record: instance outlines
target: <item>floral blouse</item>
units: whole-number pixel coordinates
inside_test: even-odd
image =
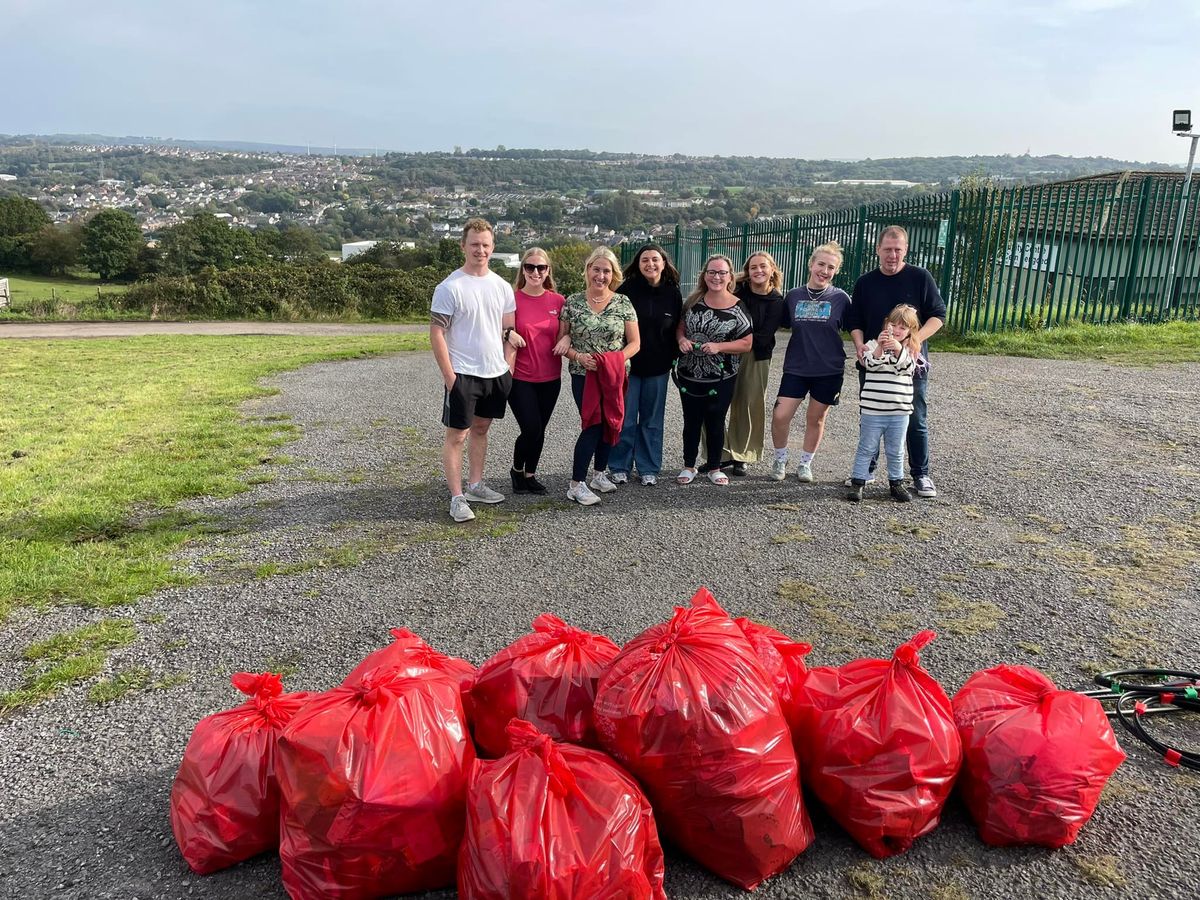
[[[683,312],[684,336],[697,345],[708,343],[724,343],[736,341],[751,333],[753,326],[749,315],[740,301],[728,309],[712,309],[701,299],[694,305]],[[710,355],[696,348],[679,358],[677,362],[677,375],[693,382],[707,383],[719,382],[737,376],[742,355],[735,353],[721,353]]]
[[[560,320],[568,322],[571,347],[578,353],[600,353],[622,350],[626,345],[625,328],[626,322],[637,322],[637,315],[632,303],[625,295],[615,293],[601,313],[594,313],[589,306],[584,292],[577,292],[567,297],[560,314]],[[571,375],[585,375],[586,371],[580,362],[571,360],[568,367]],[[630,364],[627,359],[625,368],[628,373]]]

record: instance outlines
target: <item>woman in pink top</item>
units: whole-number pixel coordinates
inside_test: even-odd
[[[564,299],[555,289],[552,268],[548,254],[542,248],[534,247],[525,251],[514,285],[516,302],[515,327],[504,333],[506,358],[513,373],[512,389],[507,399],[520,429],[514,448],[511,476],[514,493],[546,494],[546,487],[536,478],[535,473],[543,447],[546,428],[558,399],[561,381],[562,359],[552,353],[559,331],[559,315]]]

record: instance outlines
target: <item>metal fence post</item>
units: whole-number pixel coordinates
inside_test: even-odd
[[[946,243],[944,250],[941,282],[939,289],[943,299],[947,306],[947,319],[949,316],[950,298],[949,294],[952,283],[952,274],[955,261],[955,251],[957,220],[960,201],[960,191],[956,189],[951,194]]]
[[[1131,234],[1133,244],[1131,250],[1122,296],[1120,316],[1124,320],[1129,317],[1135,279],[1140,260],[1143,241],[1143,230],[1150,194],[1151,178],[1143,178],[1141,188],[1138,208]]]
[[[862,273],[867,209],[866,205],[860,205],[859,209],[853,260],[853,278],[855,282]]]
[[[700,253],[700,258],[699,262],[701,267],[705,265],[708,257],[709,235],[709,230],[707,227],[702,230],[701,236]]]
[[[800,263],[799,246],[799,229],[800,215],[792,215],[790,243],[791,242],[789,257],[788,272],[791,278],[791,283],[795,286],[799,286],[802,282],[802,274],[799,270]]]

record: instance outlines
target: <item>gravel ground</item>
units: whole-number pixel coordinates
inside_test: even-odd
[[[1200,368],[1181,366],[1140,369],[1053,361],[937,355],[931,393],[936,500],[893,505],[876,484],[858,506],[841,499],[857,431],[853,401],[832,412],[813,485],[770,482],[762,464],[724,490],[706,483],[628,487],[586,510],[563,499],[577,417],[564,389],[541,473],[554,489],[549,498],[513,497],[463,527],[449,522],[440,471],[440,380],[427,354],[315,365],[276,379],[280,394],[246,407],[248,417],[289,416],[304,432],[265,482],[234,498],[190,503],[229,530],[188,547],[180,561],[198,581],[142,600],[133,611],[140,637],[111,656],[110,673],[141,666],[160,676],[187,675],[188,683],[134,693],[106,706],[94,705],[82,687],[0,722],[0,894],[11,898],[282,898],[278,862],[268,856],[206,878],[191,875],[174,845],[166,815],[171,779],[195,721],[238,700],[227,679],[232,672],[284,666],[292,689],[330,688],[394,626],[410,625],[439,649],[480,662],[518,636],[544,609],[622,642],[664,617],[703,583],[734,613],[750,615],[814,643],[813,665],[884,655],[923,626],[940,632],[922,661],[952,694],[977,669],[1007,661],[1038,666],[1065,686],[1082,686],[1104,665],[1161,663],[1200,669],[1197,607],[1200,524],[1194,497]],[[1128,758],[1077,844],[1061,851],[988,849],[978,840],[963,808],[952,800],[938,829],[897,859],[874,861],[817,812],[818,841],[788,871],[758,889],[759,897],[1194,898],[1193,842],[1200,778],[1168,767],[1120,734]],[[16,684],[22,648],[38,639],[101,617],[93,611],[19,612],[0,633],[0,683]],[[681,898],[731,898],[741,893],[675,854],[668,858],[667,892]],[[506,419],[493,429],[492,483],[501,490],[516,427]],[[679,466],[679,404],[668,402],[667,476]]]

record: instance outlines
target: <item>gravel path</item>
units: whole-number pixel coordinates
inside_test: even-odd
[[[156,677],[186,674],[187,684],[136,693],[100,708],[80,688],[0,722],[0,896],[28,898],[283,898],[277,859],[263,858],[203,879],[189,873],[173,844],[166,815],[170,784],[191,728],[201,716],[235,703],[229,673],[284,666],[294,690],[331,687],[394,626],[409,625],[440,649],[479,662],[521,634],[544,609],[621,641],[665,618],[702,583],[731,611],[757,618],[814,643],[813,665],[883,654],[926,625],[941,635],[921,656],[951,694],[975,670],[1005,661],[1037,665],[1065,686],[1080,686],[1108,662],[1198,666],[1200,527],[1194,491],[1198,476],[1200,367],[1142,368],[939,354],[930,393],[938,500],[893,505],[875,485],[862,505],[845,503],[841,486],[857,435],[853,402],[833,411],[812,485],[770,482],[762,465],[724,490],[708,484],[627,486],[595,508],[582,509],[562,499],[577,419],[564,389],[542,469],[555,491],[548,499],[514,497],[464,527],[449,522],[440,471],[440,380],[427,354],[314,365],[276,380],[282,393],[247,407],[249,417],[288,416],[304,430],[273,478],[234,498],[191,503],[230,530],[187,548],[181,562],[199,581],[137,603],[138,641],[112,654],[112,671],[144,666]],[[1076,846],[1059,851],[985,849],[956,800],[938,829],[901,857],[875,862],[819,813],[817,842],[788,872],[759,888],[757,897],[1194,898],[1192,840],[1200,815],[1200,778],[1167,767],[1121,735],[1129,757]],[[18,613],[0,633],[3,687],[16,683],[21,649],[32,641],[101,617],[97,612],[66,609]],[[668,858],[668,893],[681,898],[733,898],[740,893],[679,856]],[[516,430],[510,418],[496,424],[489,471],[500,488]],[[667,475],[679,464],[679,404],[668,403]]]

